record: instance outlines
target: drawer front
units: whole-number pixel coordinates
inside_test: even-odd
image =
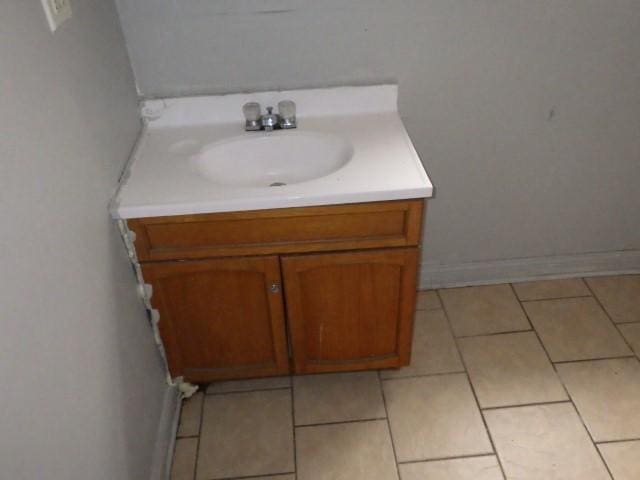
[[[278,253],[297,253],[311,251],[346,250],[368,248],[412,246],[418,245],[420,239],[423,199],[415,200],[379,202],[345,205],[281,209],[257,211],[146,218],[128,220],[128,226],[136,235],[136,250],[140,261],[185,259],[245,255],[262,255]]]

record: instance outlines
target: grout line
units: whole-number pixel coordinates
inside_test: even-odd
[[[256,479],[256,480],[268,478],[272,478],[273,476],[288,475],[295,474],[295,472],[280,472],[276,473],[249,476],[231,477],[224,477],[214,479],[216,480],[245,480]]]
[[[356,423],[363,423],[384,420],[388,417],[373,417],[371,418],[335,421],[306,424],[294,425],[295,428],[317,427],[334,425],[338,425]]]
[[[504,478],[508,478],[502,464],[502,462],[499,456],[492,436],[482,409],[479,402],[475,388],[472,383],[468,372],[465,375],[469,384],[481,418],[494,455],[495,455]]]
[[[611,479],[615,479],[604,457],[587,426],[585,421],[583,418],[573,400],[572,403],[573,407],[583,427],[586,432],[588,437],[591,441],[593,446],[602,462]]]
[[[557,369],[554,363],[548,350],[534,326],[533,331],[537,339],[539,344],[554,372],[556,380],[562,388],[565,394],[567,401],[573,403],[572,398]],[[522,309],[530,324],[533,326],[533,323],[529,317],[529,315],[525,308]]]
[[[558,371],[557,370],[556,365],[553,361],[549,352],[547,348],[536,329],[534,328],[533,330],[539,343],[549,362],[555,374],[557,380],[562,387],[569,402],[573,403],[572,398]],[[533,325],[526,310],[527,309],[523,309],[530,323]]]
[[[441,307],[422,308],[417,308],[413,311],[416,313],[421,312],[430,312],[435,311],[442,310],[442,307],[440,306]],[[421,293],[419,292],[421,291],[417,291],[417,294]]]
[[[525,407],[539,406],[559,404],[566,403],[571,403],[570,397],[566,397],[568,398],[564,400],[558,400],[542,402],[537,402],[518,404],[506,405],[502,406],[498,406],[484,407],[480,409],[483,411],[489,411],[505,409],[509,409]]]
[[[640,442],[640,438],[625,438],[627,439],[607,440],[593,442],[597,445],[615,444],[617,443],[638,442]]]
[[[253,389],[247,390],[237,390],[225,392],[218,392],[206,393],[205,396],[218,396],[238,394],[247,393],[260,392],[265,391],[284,390],[292,388],[291,386],[281,386],[283,387],[260,388]]]
[[[408,461],[398,462],[399,465],[406,465],[410,464],[423,463],[443,461],[452,460],[465,459],[487,457],[496,457],[496,454],[492,452],[493,453],[479,454],[469,454],[465,455],[449,456],[432,458],[417,460],[412,460]]]
[[[298,469],[297,462],[297,453],[296,430],[295,411],[294,380],[292,377],[291,379],[290,395],[291,403],[292,429],[293,441],[293,446],[294,468],[294,475],[297,480],[297,473]]]
[[[614,478],[602,454],[598,448],[588,428],[567,387],[557,369],[556,363],[561,363],[559,362],[554,363],[551,359],[551,357],[540,337],[534,327],[534,331],[545,353],[555,372],[557,378],[564,390],[568,398],[568,403],[571,404],[585,431],[606,470],[611,480]],[[588,286],[587,282],[582,277],[582,281]],[[526,309],[522,308],[525,310],[525,314],[527,314]]]
[[[631,352],[633,353],[633,349],[612,318],[595,293],[591,288],[588,282],[583,277],[583,280],[595,300],[612,324]],[[605,459],[596,442],[588,428],[585,421],[574,402],[574,407],[588,435],[592,442],[597,453],[604,465],[612,480],[614,477]]]
[[[555,365],[559,365],[571,363],[586,362],[617,359],[636,357],[633,354],[633,349],[631,354],[622,356],[605,357],[569,360],[553,361],[547,349],[535,327],[533,329],[538,339],[538,340],[555,370],[558,377],[563,385],[564,387],[564,382],[562,382],[555,366]],[[569,298],[593,298],[603,310],[611,322],[615,324],[611,319],[606,311],[586,281],[583,278],[577,277],[581,279],[591,293],[589,296],[573,297],[566,297]],[[529,322],[533,325],[525,308],[523,308],[525,314],[529,320]],[[627,344],[628,347],[629,345],[617,326],[616,328]],[[565,386],[565,390],[568,395],[568,391]],[[523,304],[523,301],[519,302]],[[557,299],[561,300],[562,298]]]
[[[632,347],[631,344],[627,339],[609,313],[595,293],[591,288],[589,284],[585,281],[586,286],[592,294],[595,300],[610,321],[613,325],[618,333],[622,338],[625,343],[629,349],[635,356],[635,352]]]
[[[396,472],[398,480],[401,478],[399,464],[393,435],[390,423],[389,414],[387,406],[387,402],[379,369],[377,373],[379,386],[383,401],[383,405],[385,410],[387,427],[391,443],[395,464],[396,468]]]
[[[206,401],[206,395],[202,395],[202,399],[200,411],[200,419],[198,433],[198,439],[196,449],[196,458],[194,466],[193,476],[193,480],[197,480],[197,475],[200,452],[200,450],[202,433],[204,420],[204,409]]]
[[[293,398],[293,388],[287,387],[283,388],[275,388],[260,390],[256,390],[236,392],[226,392],[220,395],[226,395],[228,393],[248,393],[264,391],[282,390],[291,389],[291,404],[293,440],[294,464],[294,471],[267,473],[258,475],[226,477],[217,478],[216,480],[237,480],[269,478],[273,476],[286,475],[290,475],[292,474],[297,477],[296,471],[297,469],[296,453],[295,434]],[[200,434],[202,434],[202,427],[204,415],[204,406],[207,396],[203,394],[203,398],[200,421]],[[200,446],[200,439],[199,437],[196,461],[196,467],[194,470],[194,480],[196,480],[197,464],[199,458]],[[207,395],[210,397],[219,395],[220,394],[215,394],[213,395]]]
[[[594,299],[603,311],[625,343],[633,354],[633,350],[627,340],[611,317],[609,313],[603,305],[587,281],[582,277],[583,281],[592,295]],[[574,407],[586,431],[594,446],[596,451],[610,476],[613,480],[614,477],[604,457],[591,433],[587,427],[586,423],[574,402]]]
[[[495,456],[504,480],[507,478],[501,459],[496,449],[495,444],[479,402],[476,391],[468,373],[467,365],[458,342],[458,338],[453,335],[453,330],[448,313],[439,291],[436,291],[441,304],[442,304],[445,317],[451,333],[452,333],[454,339],[454,343],[459,355],[459,357],[465,370],[465,376],[470,387],[484,427],[491,446],[492,451]]]
[[[513,330],[504,331],[498,332],[488,333],[469,335],[461,335],[459,336],[453,335],[455,339],[474,338],[479,337],[483,337],[503,335],[518,333],[530,332],[530,331],[534,330],[533,327],[527,329]]]
[[[522,301],[518,299],[518,301],[524,314],[527,319],[528,323],[532,326],[532,330],[536,337],[538,342],[546,356],[548,361],[551,365],[555,373],[557,380],[563,388],[568,399],[571,398],[559,375],[556,370],[551,357],[549,353],[533,323],[527,311],[524,307]],[[516,298],[518,298],[513,284],[510,284],[512,291],[516,294]]]
[[[616,356],[606,357],[601,357],[584,359],[572,360],[567,360],[551,362],[555,365],[559,365],[577,363],[591,362],[613,360],[624,359],[628,359],[632,358],[635,359],[636,355],[632,353],[633,354]]]
[[[432,377],[449,375],[466,373],[465,370],[455,370],[457,371],[443,372],[423,374],[416,374],[403,376],[384,378],[381,376],[380,378],[381,382],[394,381],[399,380],[403,380],[415,378]]]
[[[534,330],[534,326],[529,317],[526,313],[525,309],[522,303],[519,299],[516,291],[512,283],[508,283],[508,285],[510,289],[513,294],[516,301],[517,302],[521,312],[524,316],[531,330]]]
[[[588,298],[594,296],[591,294],[587,294],[583,295],[575,295],[559,297],[538,298],[534,299],[525,299],[525,300],[518,298],[519,303],[531,303],[547,301],[558,300],[564,300],[573,299]]]

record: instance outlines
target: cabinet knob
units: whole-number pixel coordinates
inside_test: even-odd
[[[276,294],[280,292],[280,288],[279,284],[275,283],[272,283],[270,287],[270,291],[274,294]]]

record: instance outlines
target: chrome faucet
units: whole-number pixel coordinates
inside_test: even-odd
[[[278,103],[278,114],[273,113],[273,107],[267,107],[267,113],[261,115],[261,107],[259,103],[255,102],[246,103],[243,107],[243,113],[245,117],[245,131],[271,131],[275,129],[291,129],[297,127],[296,114],[296,106],[294,102],[290,100],[283,100]]]
[[[263,130],[268,131],[272,131],[273,129],[278,127],[279,123],[279,116],[273,113],[273,107],[267,107],[267,113],[261,116],[260,122]]]

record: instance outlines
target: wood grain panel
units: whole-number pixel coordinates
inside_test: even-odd
[[[275,375],[288,373],[289,368],[282,295],[280,291],[273,293],[269,286],[281,284],[278,257],[258,257],[205,260],[194,262],[165,262],[142,265],[145,280],[153,285],[152,305],[160,312],[159,328],[163,339],[172,376],[183,376],[190,381],[200,382],[218,379]]]
[[[286,289],[288,325],[293,351],[295,373],[307,373],[393,367],[408,365],[410,357],[418,257],[418,248],[391,249],[329,254],[286,256],[281,259]]]
[[[136,251],[140,261],[187,259],[223,256],[257,255],[336,250],[343,250],[413,246],[418,244],[420,239],[423,199],[314,207],[308,207],[270,210],[132,219],[128,221],[128,227],[136,233]]]

